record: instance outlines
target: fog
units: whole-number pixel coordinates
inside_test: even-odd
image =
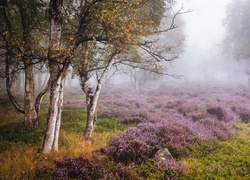
[[[182,7],[182,12],[189,12],[180,15],[184,21],[184,25],[182,24],[177,28],[184,28],[185,42],[185,47],[183,52],[179,57],[179,58],[170,63],[165,64],[167,69],[166,73],[171,76],[163,76],[153,79],[153,81],[159,84],[168,84],[166,85],[183,84],[192,83],[205,84],[220,85],[235,86],[235,87],[248,85],[248,77],[244,68],[244,66],[240,61],[236,61],[233,57],[233,54],[228,54],[223,51],[223,43],[226,33],[226,28],[225,24],[226,16],[226,9],[228,5],[232,0],[178,0],[177,4],[174,8],[175,12]],[[130,82],[130,77],[119,75],[110,79],[111,84],[121,84],[125,82]]]
[[[178,6],[183,8],[185,10],[190,10],[192,11],[181,16],[185,22],[186,47],[184,52],[177,61],[173,62],[171,68],[168,70],[173,74],[182,74],[184,80],[206,82],[214,82],[234,84],[247,84],[247,77],[242,65],[227,54],[223,52],[222,44],[226,31],[223,23],[226,17],[226,7],[231,0],[182,0],[178,2]]]
[[[184,26],[182,23],[179,28],[183,28],[185,39],[185,47],[182,54],[180,54],[179,58],[172,62],[165,64],[167,69],[166,73],[174,76],[159,76],[157,77],[153,76],[147,79],[150,81],[158,83],[171,85],[173,83],[185,84],[188,82],[218,84],[223,84],[237,86],[248,86],[248,77],[242,63],[237,61],[231,56],[227,54],[223,51],[223,40],[225,37],[226,31],[226,27],[223,25],[226,18],[226,6],[233,0],[177,0],[176,6],[174,7],[175,11],[183,7],[182,12],[191,11],[180,15],[184,22]],[[122,72],[115,73],[119,75],[117,75],[107,78],[107,84],[114,87],[126,83],[127,86],[131,86],[131,75]],[[66,79],[66,88],[72,88],[72,85],[80,90],[80,83],[78,77],[74,76],[73,80],[71,74],[69,74]],[[48,78],[46,74],[41,74],[41,82]],[[115,74],[113,69],[110,74],[111,75]],[[93,76],[93,82],[97,79]],[[2,81],[1,85],[5,84],[3,79]],[[173,78],[178,77],[180,78]]]

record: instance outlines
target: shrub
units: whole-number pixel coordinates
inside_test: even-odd
[[[207,134],[210,134],[210,138],[205,138],[207,139],[224,140],[226,140],[230,138],[231,134],[232,125],[228,123],[220,121],[216,120],[218,119],[210,118],[205,118],[207,119],[203,119],[200,123],[204,126],[205,131],[207,131]]]
[[[211,106],[207,108],[207,113],[216,117],[218,120],[226,122],[231,122],[236,120],[236,116],[232,109],[226,107],[221,105],[220,106],[218,105],[209,105]]]
[[[176,144],[181,143],[185,144],[187,142],[192,139],[193,135],[191,131],[188,128],[177,123],[157,122],[159,123],[143,123],[139,124],[136,128],[131,128],[113,138],[109,145],[110,149],[109,155],[117,161],[127,164],[132,162],[140,164],[149,158],[152,158],[158,149],[162,148],[166,143]]]
[[[56,163],[56,167],[52,169],[52,175],[54,179],[87,179],[92,179],[95,177],[97,177],[97,175],[94,170],[96,168],[97,164],[93,163],[90,159],[82,157],[77,158],[73,158],[63,157],[65,158],[61,161],[57,161]]]
[[[153,131],[152,133],[144,131],[138,128],[130,128],[123,133],[113,138],[110,144],[110,150],[109,155],[117,161],[127,164],[133,162],[140,163],[146,160],[147,158],[152,157],[157,150],[161,144],[161,143],[154,133]]]
[[[131,166],[124,166],[120,164],[114,164],[116,165],[112,166],[112,170],[111,168],[97,180],[143,180],[143,178],[142,178],[135,172],[133,167]]]

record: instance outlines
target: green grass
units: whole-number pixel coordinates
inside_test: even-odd
[[[200,156],[200,152],[196,157],[192,157],[183,159],[184,163],[189,169],[186,174],[182,179],[238,179],[250,179],[250,124],[239,124],[237,129],[234,133],[233,137],[229,140],[224,142],[219,142],[213,146],[211,153],[207,153],[203,156]],[[207,152],[208,147],[204,144],[199,146],[199,152],[203,151]]]

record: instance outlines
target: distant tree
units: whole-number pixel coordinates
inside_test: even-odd
[[[227,29],[227,33],[225,38],[224,41],[224,47],[225,51],[229,54],[232,54],[233,56],[236,60],[240,60],[246,67],[246,72],[249,76],[249,81],[250,79],[250,20],[249,22],[250,16],[250,0],[234,0],[228,5],[227,10],[227,15],[225,21],[225,25]]]
[[[174,5],[170,3],[170,6],[165,12],[163,17],[161,21],[160,28],[158,29],[165,29],[171,25],[173,25],[179,28],[170,29],[165,33],[158,33],[149,37],[153,43],[153,45],[149,51],[149,54],[153,52],[157,55],[157,54],[162,56],[166,59],[168,59],[167,62],[170,62],[178,58],[181,53],[183,53],[185,46],[185,41],[184,28],[185,24],[182,18],[179,15],[183,12],[174,12]],[[145,66],[144,62],[143,65],[127,64],[132,66],[126,70],[126,72],[130,77],[132,86],[136,92],[141,91],[144,87],[147,82],[153,79],[153,74],[167,75],[166,71],[168,66],[164,61],[160,63],[162,64],[158,64],[154,70],[153,70],[151,62],[149,67]],[[144,53],[140,55],[136,54],[138,59],[142,59],[147,58],[148,53]],[[174,21],[174,25],[173,22],[171,22]]]
[[[133,88],[135,92],[141,92],[143,89],[147,81],[148,82],[153,78],[150,78],[150,72],[144,70],[139,68],[134,68],[130,67],[126,70],[129,72],[127,72],[130,77],[132,88]]]

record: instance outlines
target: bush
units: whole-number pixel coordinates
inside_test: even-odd
[[[226,107],[221,105],[220,106],[216,105],[209,105],[211,106],[207,108],[207,113],[216,117],[219,121],[230,122],[234,121],[236,120],[236,116],[232,109]]]
[[[228,123],[221,121],[216,120],[218,119],[210,118],[205,118],[207,119],[203,119],[200,123],[204,126],[205,131],[207,131],[207,134],[210,134],[210,138],[207,139],[223,140],[226,140],[230,138],[231,134],[232,125],[231,125]]]
[[[157,150],[163,147],[168,143],[175,144],[183,143],[184,144],[189,141],[190,141],[193,136],[192,132],[188,128],[181,125],[177,123],[168,123],[160,122],[158,123],[143,123],[139,124],[137,128],[131,128],[113,138],[109,145],[110,147],[109,155],[115,160],[123,163],[128,164],[133,162],[139,164],[143,162],[149,158],[153,157]]]
[[[82,157],[76,158],[75,159],[73,158],[63,157],[65,158],[61,161],[57,161],[56,163],[56,167],[52,169],[52,175],[54,179],[87,179],[91,179],[95,177],[97,177],[97,175],[94,170],[95,169],[97,165],[90,161],[90,159]]]

